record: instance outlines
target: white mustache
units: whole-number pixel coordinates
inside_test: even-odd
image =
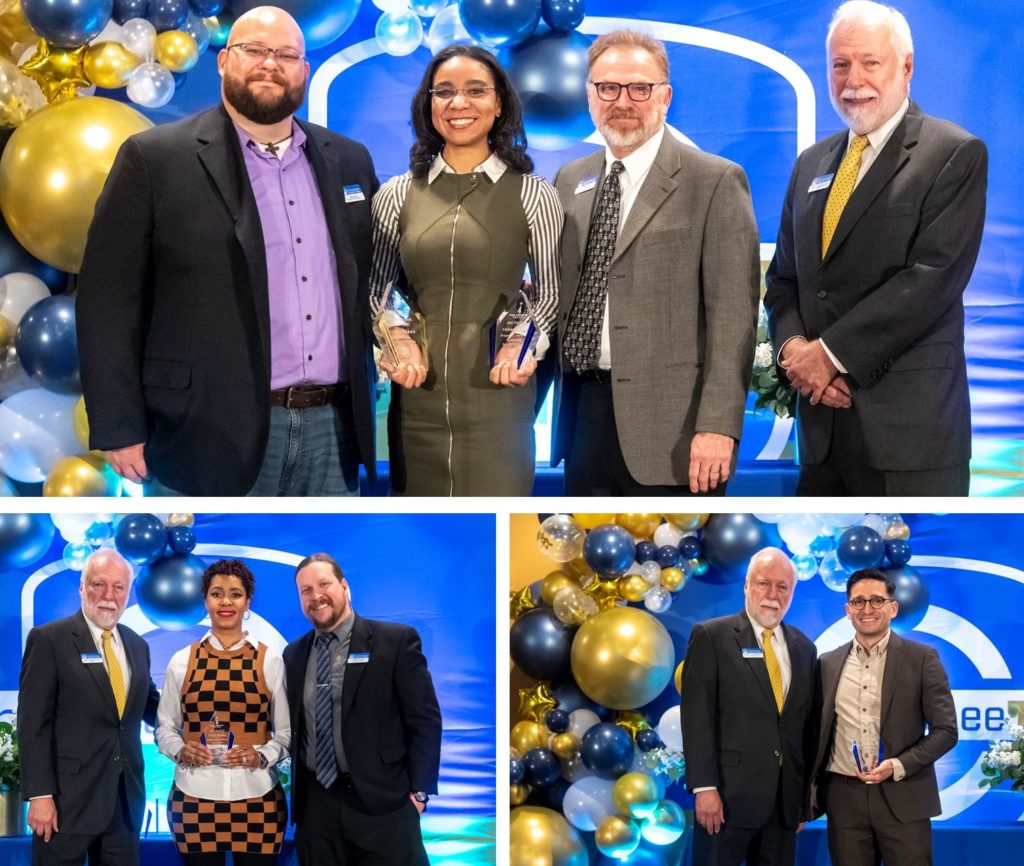
[[[878,92],[870,88],[863,88],[857,89],[845,88],[840,95],[841,99],[864,99],[877,98]]]

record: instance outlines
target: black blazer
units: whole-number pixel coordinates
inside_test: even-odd
[[[55,798],[61,834],[100,834],[108,827],[118,803],[118,777],[123,771],[133,827],[141,828],[146,802],[140,730],[142,721],[154,726],[159,695],[151,678],[149,647],[144,640],[122,624],[117,627],[132,674],[123,719],[118,719],[113,692],[103,664],[81,662],[82,653],[96,654],[97,648],[81,610],[72,616],[31,629],[28,635],[20,673],[17,721],[23,795],[26,799],[50,794]]]
[[[765,300],[773,343],[777,350],[791,337],[821,338],[848,370],[853,399],[853,410],[834,409],[797,399],[800,462],[817,465],[828,456],[835,412],[854,411],[860,419],[869,465],[879,470],[917,470],[938,468],[964,462],[970,457],[971,423],[964,343],[963,293],[973,271],[984,225],[988,154],[982,141],[949,122],[926,116],[913,104],[848,200],[824,260],[821,256],[822,218],[829,188],[808,191],[815,178],[836,172],[846,149],[847,130],[811,146],[798,157],[785,200],[775,255],[767,274]]]
[[[90,421],[90,448],[109,450],[144,441],[148,468],[162,483],[190,495],[245,495],[255,482],[265,450],[269,427],[270,329],[268,282],[262,227],[235,128],[222,106],[180,121],[153,128],[128,139],[120,149],[97,205],[78,282],[77,323],[83,388]],[[366,148],[320,127],[299,122],[308,137],[306,149],[318,185],[337,263],[351,401],[360,458],[370,478],[375,478],[374,435],[374,378],[368,305],[368,277],[371,254],[370,201],[379,184]],[[365,200],[346,204],[341,191],[347,185],[359,185]]]
[[[935,761],[955,746],[958,740],[956,711],[947,676],[935,649],[892,633],[887,650],[882,686],[880,735],[885,745],[885,757],[899,759],[908,775],[898,783],[890,779],[880,784],[881,791],[896,818],[903,823],[941,815],[941,806],[934,765]],[[849,642],[821,656],[814,713],[821,725],[813,766],[810,807],[811,818],[827,812],[827,768],[834,739],[836,722],[835,701],[841,673],[853,643]]]
[[[758,646],[746,612],[697,623],[691,632],[682,676],[681,710],[688,788],[716,787],[723,801],[725,821],[735,827],[754,828],[764,826],[774,807],[780,772],[782,776],[784,818],[786,826],[794,829],[803,818],[806,791],[805,758],[809,760],[812,743],[811,714],[816,653],[814,645],[803,633],[790,625],[782,625],[793,671],[790,686],[781,716],[778,711],[764,660],[743,658],[742,649]]]
[[[384,815],[401,807],[411,792],[437,793],[442,726],[439,706],[417,632],[409,626],[361,618],[356,614],[349,653],[369,653],[368,663],[346,665],[341,702],[342,740],[354,786],[370,812]],[[305,712],[302,689],[315,634],[312,630],[288,645],[284,652],[293,746],[292,823],[302,822],[304,802],[312,775],[305,763]]]

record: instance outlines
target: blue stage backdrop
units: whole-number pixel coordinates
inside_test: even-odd
[[[623,26],[649,31],[668,43],[674,96],[667,123],[698,147],[741,163],[750,179],[765,265],[772,255],[786,183],[797,154],[814,141],[843,128],[828,99],[824,50],[826,26],[837,0],[815,4],[791,0],[694,0],[685,4],[663,0],[585,0],[585,17],[570,34],[550,34],[542,20],[538,33],[518,49],[501,48],[497,54],[516,79],[527,103],[529,140],[538,171],[551,179],[560,164],[594,150],[597,140],[584,100],[585,48],[596,35]],[[1020,494],[1024,422],[1024,366],[1019,349],[1024,331],[1024,176],[1019,169],[1022,157],[1019,102],[1013,76],[1024,28],[1016,0],[957,5],[935,0],[905,0],[896,4],[912,24],[916,66],[910,94],[925,111],[957,122],[986,141],[991,152],[987,220],[979,261],[966,295],[967,339],[974,433],[972,494]],[[406,169],[412,137],[408,106],[434,46],[442,46],[459,36],[457,7],[442,0],[411,2],[424,28],[424,42],[412,49],[407,36],[374,36],[382,11],[371,0],[330,0],[303,19],[342,34],[308,52],[312,69],[306,114],[312,120],[367,143],[383,180]],[[748,410],[739,457],[746,466],[792,457],[791,422]],[[213,46],[181,84],[166,108],[145,112],[159,123],[216,103],[220,96]],[[538,425],[538,460],[548,454],[548,415]],[[498,31],[511,28],[511,15],[494,8]],[[354,16],[347,30],[329,19],[331,11]],[[310,9],[310,3],[281,0],[284,7]],[[409,53],[396,57],[384,50],[385,43]]]
[[[432,864],[494,863],[495,767],[495,674],[494,515],[195,515],[196,555],[207,564],[221,558],[240,558],[253,570],[257,584],[247,629],[277,651],[310,628],[299,606],[293,578],[295,565],[310,552],[328,552],[340,562],[351,588],[354,608],[363,616],[408,624],[418,630],[441,706],[443,721],[440,793],[432,802],[422,825]],[[80,573],[67,565],[92,547],[89,543],[70,551],[94,518],[109,520],[110,515],[90,515],[76,522],[74,516],[56,515],[57,532],[46,515],[35,516],[36,527],[21,530],[21,544],[13,543],[12,515],[5,515],[0,544],[0,719],[16,710],[19,669],[25,637],[31,627],[77,611]],[[140,608],[135,587],[121,622],[144,636],[151,647],[153,679],[160,688],[171,654],[204,634],[210,624],[201,605],[193,616],[172,614],[161,629]],[[143,733],[149,806],[146,819],[149,835],[168,832],[165,804],[173,773],[172,763],[158,752],[148,728]],[[93,528],[89,538],[95,542],[107,533]]]

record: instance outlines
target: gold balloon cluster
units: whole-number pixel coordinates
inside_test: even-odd
[[[540,723],[548,711],[556,708],[558,702],[551,693],[547,683],[538,683],[528,687],[522,687],[518,690],[519,700],[519,714],[521,718]]]
[[[548,808],[532,806],[519,806],[511,812],[509,825],[510,851],[509,866],[587,866],[589,859],[587,849],[577,830],[559,813]]]
[[[111,496],[118,495],[120,484],[119,478],[108,465],[100,452],[90,452],[82,455],[66,456],[57,461],[50,470],[43,485],[43,495],[48,497]]]

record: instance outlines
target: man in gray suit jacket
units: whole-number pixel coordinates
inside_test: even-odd
[[[800,391],[797,414],[801,468],[798,495],[964,495],[968,494],[971,424],[964,344],[963,292],[972,273],[981,240],[985,210],[987,152],[983,142],[953,124],[923,114],[909,96],[914,54],[909,25],[898,11],[876,3],[859,0],[841,5],[833,18],[827,41],[832,103],[850,128],[803,151],[793,171],[782,214],[776,252],[767,276],[766,307],[781,373]]]
[[[931,863],[931,818],[942,813],[933,763],[956,744],[958,737],[955,706],[945,671],[934,648],[894,635],[889,623],[899,610],[893,595],[896,587],[884,572],[870,568],[854,571],[847,583],[846,614],[857,632],[854,640],[821,656],[814,710],[820,726],[810,792],[810,818],[828,812],[828,836],[831,861],[838,866],[874,866],[880,858],[891,866]]]
[[[562,243],[562,293],[558,320],[563,372],[557,387],[553,463],[564,460],[567,495],[721,493],[734,467],[754,349],[759,277],[758,239],[746,177],[740,166],[680,143],[664,128],[672,93],[664,44],[643,34],[619,30],[596,39],[589,51],[588,103],[593,120],[607,148],[564,166],[554,180],[567,218]]]

